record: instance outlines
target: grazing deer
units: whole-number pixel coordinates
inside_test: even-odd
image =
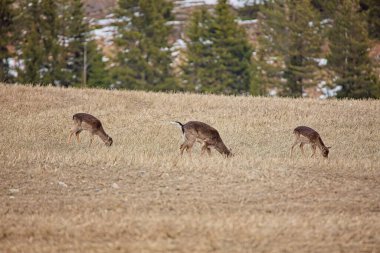
[[[180,147],[181,156],[186,149],[191,157],[191,150],[193,146],[196,141],[203,143],[202,149],[201,150],[201,154],[203,154],[207,151],[208,154],[211,155],[211,151],[210,147],[214,147],[218,152],[227,157],[232,155],[231,151],[226,147],[221,138],[217,130],[210,126],[202,122],[196,121],[190,121],[185,124],[176,121],[170,123],[177,124],[182,128],[182,132],[184,137],[184,143]]]
[[[75,133],[78,143],[80,143],[79,133],[80,134],[83,130],[87,130],[91,133],[90,146],[89,144],[90,147],[92,143],[94,138],[94,135],[98,135],[106,145],[107,146],[111,146],[113,142],[112,138],[106,134],[103,128],[101,123],[98,119],[91,115],[86,113],[78,113],[73,115],[73,117],[74,125],[70,131],[70,133],[67,141],[69,144],[74,133]]]
[[[329,153],[329,149],[332,147],[326,147],[321,138],[318,132],[317,132],[313,129],[309,127],[303,126],[299,126],[294,129],[293,133],[294,133],[296,139],[291,148],[291,156],[292,158],[293,148],[298,144],[300,144],[300,148],[302,152],[303,156],[304,154],[305,156],[303,146],[306,144],[311,144],[311,145],[313,152],[311,156],[312,157],[314,156],[316,151],[316,147],[318,147],[321,151],[323,157],[327,158]]]

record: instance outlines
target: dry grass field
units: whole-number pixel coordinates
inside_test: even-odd
[[[67,89],[0,85],[0,252],[253,252],[380,252],[380,101],[326,100],[238,97],[188,94],[175,94],[77,89]],[[182,141],[181,129],[167,122],[177,120],[184,123],[190,120],[204,121],[218,129],[225,143],[236,155],[228,160],[214,150],[211,157],[200,155],[200,145],[196,144],[191,158],[185,153],[183,157],[179,157],[179,147]],[[332,146],[328,162],[322,158],[319,151],[316,158],[303,158],[298,147],[293,159],[288,158],[293,138],[292,130],[299,125],[311,126],[319,132],[326,145]],[[114,140],[113,147],[107,147],[96,137],[92,147],[88,147],[90,134],[86,131],[81,134],[82,142],[67,144],[66,140],[72,125],[72,115],[78,112],[90,113],[102,120],[105,130]],[[306,146],[307,155],[311,154],[311,146]]]

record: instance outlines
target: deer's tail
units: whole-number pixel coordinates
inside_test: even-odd
[[[169,123],[177,125],[181,127],[182,133],[184,133],[184,126],[181,122],[177,121],[172,121]]]

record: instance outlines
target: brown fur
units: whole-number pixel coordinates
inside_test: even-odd
[[[327,158],[329,153],[329,148],[331,147],[326,147],[321,138],[318,132],[311,128],[306,126],[299,126],[294,129],[293,133],[294,133],[296,139],[291,148],[291,156],[292,158],[293,148],[298,144],[300,144],[300,148],[302,152],[303,156],[304,154],[303,146],[306,144],[311,144],[311,145],[313,152],[311,156],[312,158],[315,154],[317,146],[321,151],[322,155],[322,156]]]
[[[112,138],[107,135],[102,126],[102,123],[95,117],[89,114],[85,113],[78,113],[73,115],[73,117],[74,125],[70,131],[70,132],[67,143],[68,142],[69,144],[74,133],[75,135],[79,144],[80,142],[79,134],[84,130],[91,132],[90,147],[93,141],[94,135],[98,135],[107,146],[111,146],[113,142]]]
[[[191,156],[191,150],[193,146],[196,141],[203,143],[201,154],[203,154],[207,151],[210,156],[211,152],[210,147],[214,147],[217,151],[223,155],[227,156],[227,157],[231,155],[231,151],[226,147],[221,138],[217,130],[210,126],[205,123],[197,121],[190,121],[185,124],[178,122],[174,122],[181,126],[183,134],[185,139],[184,143],[180,147],[181,156],[186,149]]]

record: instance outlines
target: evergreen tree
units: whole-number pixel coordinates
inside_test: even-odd
[[[338,1],[334,0],[311,0],[311,2],[312,6],[318,10],[321,14],[322,19],[331,18],[334,11],[338,3]]]
[[[380,1],[376,0],[367,0],[368,4],[368,26],[369,36],[372,38],[380,40]]]
[[[103,61],[103,56],[101,52],[97,47],[96,41],[92,40],[87,43],[87,67],[86,65],[87,71],[87,86],[90,87],[95,87],[108,88],[110,84],[110,79],[108,73],[106,69],[106,65]]]
[[[40,6],[41,10],[41,21],[40,25],[42,30],[42,41],[44,49],[44,54],[43,71],[44,69],[43,82],[45,84],[51,84],[55,85],[60,84],[62,66],[59,57],[62,53],[62,47],[60,46],[58,29],[60,20],[58,11],[59,9],[59,2],[55,0],[41,0]]]
[[[0,35],[1,33],[0,40],[0,82],[9,82],[12,80],[12,76],[10,74],[9,58],[13,56],[8,48],[11,44],[14,36],[15,31],[14,22],[15,10],[13,6],[15,0],[0,0]]]
[[[19,80],[22,82],[36,84],[58,84],[61,74],[61,68],[59,58],[61,51],[58,38],[58,31],[59,17],[57,12],[59,8],[57,1],[51,0],[29,0],[20,3],[22,7],[23,11],[21,15],[23,30],[22,32],[25,34],[24,40],[21,44],[23,65],[23,68],[19,69]]]
[[[251,79],[251,63],[252,49],[249,43],[245,32],[243,28],[239,27],[235,21],[236,17],[230,10],[226,0],[218,0],[218,4],[216,6],[214,23],[211,31],[213,35],[212,40],[216,53],[216,62],[219,66],[215,71],[215,80],[216,92],[233,93],[240,93],[249,92]]]
[[[20,20],[22,20],[21,26],[24,39],[21,43],[20,48],[22,52],[21,58],[23,65],[19,70],[19,81],[23,83],[41,84],[45,85],[48,84],[68,86],[79,85],[83,83],[84,57],[85,46],[86,42],[89,38],[89,26],[85,19],[83,5],[80,0],[61,1],[47,0],[25,0],[20,3],[23,10]],[[91,80],[91,85],[103,83],[104,77],[99,81],[100,76],[105,74],[104,64],[99,62],[102,57],[93,42],[89,42],[89,48],[87,51],[87,69],[86,80]],[[95,66],[96,72],[91,69]]]
[[[210,38],[211,24],[211,16],[205,7],[202,8],[194,12],[191,17],[190,24],[186,32],[188,37],[186,58],[188,58],[182,67],[183,73],[183,80],[187,90],[198,91],[202,91],[202,86],[209,86],[213,83],[212,72],[207,70],[216,64],[214,60],[215,56]]]
[[[21,8],[23,11],[21,14],[21,22],[19,23],[23,28],[21,32],[25,34],[24,39],[19,46],[21,47],[22,55],[21,53],[22,66],[18,70],[18,81],[22,83],[35,84],[42,84],[42,72],[44,59],[43,58],[44,50],[42,42],[41,27],[40,28],[41,18],[39,4],[38,0],[22,1],[21,4]]]
[[[379,89],[379,83],[373,75],[372,70],[371,62],[368,55],[369,44],[367,28],[367,18],[365,12],[359,12],[359,4],[357,0],[344,0],[337,7],[334,17],[334,24],[329,35],[330,47],[329,64],[338,76],[339,80],[335,83],[343,87],[342,91],[338,93],[338,97],[364,98],[373,97],[380,97]]]
[[[205,9],[194,14],[189,28],[187,32],[188,41],[187,60],[184,70],[184,77],[187,83],[195,85],[198,91],[215,93],[236,94],[250,92],[251,74],[251,61],[252,49],[247,39],[245,32],[235,21],[236,17],[230,10],[226,0],[219,0],[215,8],[214,14],[210,16]]]
[[[271,1],[262,6],[258,15],[259,25],[259,30],[258,45],[256,49],[256,54],[254,58],[254,63],[253,70],[256,74],[255,76],[260,84],[257,88],[259,95],[267,95],[270,88],[277,87],[280,85],[285,66],[283,60],[282,50],[279,50],[277,44],[281,41],[285,41],[286,35],[282,27],[286,19],[281,6]],[[274,32],[278,30],[278,33]],[[276,35],[276,41],[274,38]]]
[[[63,20],[61,24],[61,31],[63,39],[64,52],[62,57],[64,62],[64,74],[62,77],[62,81],[64,86],[73,85],[78,85],[83,84],[84,55],[86,39],[87,39],[88,35],[89,28],[85,18],[83,7],[83,3],[79,0],[70,0],[64,9]]]
[[[112,71],[116,87],[133,89],[156,90],[173,90],[177,88],[176,82],[171,72],[171,55],[168,43],[168,38],[171,28],[167,23],[171,18],[172,3],[165,0],[119,0],[118,16],[122,21],[119,25],[118,34],[115,40],[118,50],[116,64]]]
[[[32,24],[28,33],[28,35],[25,40],[22,48],[23,68],[18,70],[19,74],[18,75],[18,81],[22,83],[31,84],[35,85],[36,84],[42,84],[41,72],[43,63],[43,50],[38,32],[38,27],[37,29],[36,24]]]
[[[312,7],[309,0],[304,0],[294,1],[296,0],[283,1],[275,0],[269,8],[263,11],[264,17],[261,21],[263,34],[262,38],[265,42],[261,50],[274,53],[274,55],[266,56],[265,62],[276,60],[279,61],[278,57],[282,57],[283,65],[282,77],[286,79],[286,83],[281,88],[281,95],[290,96],[302,96],[305,86],[313,85],[314,74],[317,67],[317,63],[315,58],[320,56],[321,38],[321,31],[319,19],[317,11]],[[280,62],[277,66],[282,66]],[[265,72],[270,74],[270,71]]]

